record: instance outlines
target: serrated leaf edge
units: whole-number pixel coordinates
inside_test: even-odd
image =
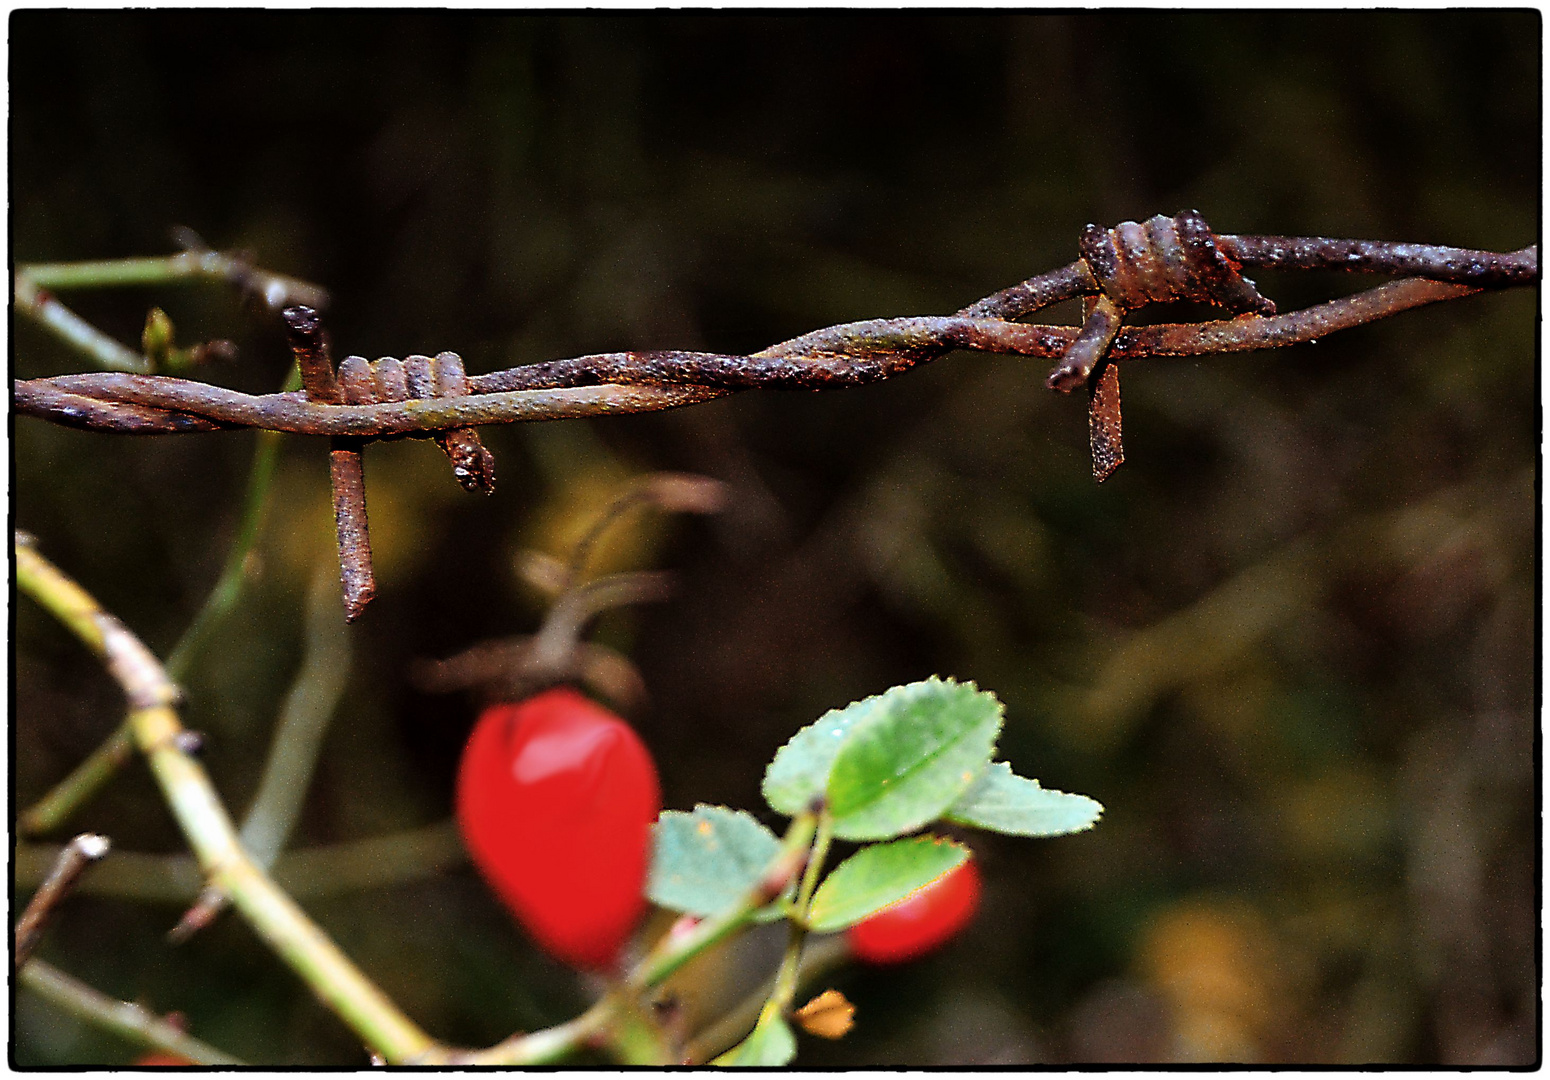
[[[1044,787],[1037,778],[1021,776],[1014,771],[1008,761],[992,761],[967,787],[956,802],[943,813],[940,820],[1003,835],[1021,836],[1025,834],[1009,833],[981,824],[974,820],[954,815],[954,811],[978,784],[985,774],[999,766],[1003,766],[1012,778],[1027,781],[1042,791],[1070,798],[1080,799],[1093,803],[1098,811],[1088,823],[1065,831],[1026,837],[1030,839],[1053,838],[1059,836],[1072,835],[1092,829],[1101,819],[1107,808],[1098,800],[1085,794],[1069,792]]]
[[[991,739],[989,753],[993,758],[999,738],[1005,724],[1006,706],[993,691],[981,690],[973,680],[959,681],[950,677],[942,678],[934,675],[925,679],[892,687],[887,691],[864,700],[870,701],[900,690],[937,684],[949,687],[967,689],[971,696],[983,695],[993,701],[996,717],[995,731]],[[878,841],[905,836],[944,816],[958,800],[977,783],[984,770],[968,781],[948,808],[934,817],[928,817],[890,834],[858,834],[842,827],[842,818],[836,817],[836,836],[843,839],[862,841]],[[896,780],[909,776],[928,763],[936,760],[939,755],[934,755],[930,758],[924,759],[906,773],[899,774],[889,779]],[[869,808],[884,796],[880,795],[859,809]],[[853,817],[857,811],[852,810],[847,816]],[[859,729],[851,729],[848,735]],[[834,763],[831,763],[831,778]]]
[[[800,728],[781,745],[765,769],[760,788],[761,795],[776,812],[790,816],[806,807],[800,807],[790,810],[777,806],[770,800],[767,787],[770,773],[779,757],[797,739],[835,715],[880,699],[891,693],[908,688],[936,683],[949,686],[963,686],[975,693],[985,693],[995,700],[1004,723],[1005,706],[992,691],[981,691],[974,680],[959,681],[951,676],[945,677],[934,674],[923,679],[895,685],[882,691],[826,711],[812,722]],[[827,774],[817,788],[816,794],[822,795],[827,788],[828,778]],[[829,771],[832,775],[833,762],[831,758]],[[869,717],[863,717],[859,720],[864,723]],[[847,738],[853,729],[846,729]],[[1002,725],[998,723],[998,737]],[[836,748],[835,757],[840,751]],[[992,753],[996,750],[993,744]]]

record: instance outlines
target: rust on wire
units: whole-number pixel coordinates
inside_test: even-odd
[[[363,463],[360,440],[335,437],[330,444],[330,471],[346,621],[357,619],[376,594],[366,510]]]
[[[1227,255],[1245,266],[1290,270],[1335,270],[1380,273],[1491,287],[1533,284],[1538,281],[1537,248],[1527,248],[1508,254],[1439,246],[1378,241],[1272,236],[1238,236],[1218,235],[1217,242]]]
[[[298,305],[284,309],[281,315],[287,330],[288,340],[300,373],[304,392],[309,400],[324,403],[335,403],[341,400],[330,360],[328,343],[322,329],[321,319],[312,308]]]
[[[1284,346],[1481,290],[1535,284],[1539,278],[1537,245],[1510,254],[1395,242],[1214,233],[1196,210],[1083,230],[1077,261],[982,298],[953,315],[870,320],[823,328],[746,356],[669,350],[597,354],[468,376],[455,352],[376,361],[350,356],[333,372],[320,322],[310,308],[292,307],[283,312],[305,391],[253,396],[189,380],[108,372],[12,382],[16,411],[88,430],[133,434],[171,434],[247,427],[330,436],[342,570],[351,619],[369,602],[372,587],[359,450],[369,440],[410,436],[432,436],[449,457],[457,480],[470,491],[493,491],[493,460],[473,429],[474,425],[642,412],[682,407],[747,389],[822,390],[865,385],[895,376],[957,349],[1053,359],[1047,385],[1064,392],[1088,388],[1094,475],[1101,482],[1123,461],[1117,362],[1160,356],[1190,356]],[[1382,273],[1406,278],[1300,311],[1281,313],[1242,272],[1244,267]],[[1125,316],[1144,305],[1179,300],[1212,303],[1235,316],[1217,321],[1128,327]],[[1082,327],[1018,322],[1050,304],[1080,297],[1086,301]]]
[[[1090,384],[1089,424],[1090,446],[1094,479],[1101,484],[1124,462],[1119,374],[1117,365],[1106,361]]]
[[[1104,361],[1120,330],[1124,311],[1111,297],[1103,295],[1094,303],[1075,339],[1062,355],[1060,362],[1047,378],[1046,383],[1051,389],[1067,392],[1086,385],[1097,366]]]
[[[282,311],[303,384],[303,397],[310,404],[370,405],[466,397],[471,389],[459,355],[446,351],[433,358],[417,354],[401,360],[387,356],[373,363],[358,355],[347,356],[334,372],[320,318],[311,308],[297,305]],[[376,594],[366,508],[362,438],[335,434],[330,443],[330,475],[346,621],[355,621]],[[461,426],[433,432],[433,437],[452,462],[454,476],[466,490],[494,494],[494,460],[472,427]]]
[[[1075,342],[1067,349],[1046,384],[1064,393],[1086,385],[1116,339],[1125,313],[1150,303],[1190,300],[1224,307],[1236,314],[1274,315],[1277,307],[1259,293],[1253,282],[1241,276],[1241,265],[1221,251],[1216,238],[1198,211],[1185,210],[1171,218],[1158,214],[1144,223],[1124,222],[1111,229],[1088,224],[1079,242],[1082,261],[1099,294]]]
[[[359,356],[348,356],[340,365],[337,377],[343,404],[365,405],[466,397],[472,391],[460,355],[444,351],[433,358],[415,354],[402,360],[388,356],[371,363]],[[450,460],[455,478],[466,490],[493,494],[495,478],[494,460],[472,427],[460,427],[431,433]]]
[[[364,468],[361,440],[336,436],[330,440],[330,481],[346,622],[357,619],[374,596],[375,589],[365,497]],[[355,388],[355,357],[347,358],[337,375],[333,369],[327,339],[317,312],[307,306],[295,305],[282,310],[291,348],[301,377],[304,399],[315,404],[336,404],[349,400],[345,393],[346,387]],[[203,922],[214,916],[214,904],[208,900],[196,905],[174,931],[177,936],[186,926],[191,934],[196,921],[190,921],[196,912],[206,912]]]
[[[438,433],[433,437],[452,464],[454,476],[465,490],[493,496],[495,479],[493,455],[484,447],[476,431],[471,426]],[[460,356],[454,352],[441,352],[432,361],[431,397],[452,398],[466,396],[471,388]]]

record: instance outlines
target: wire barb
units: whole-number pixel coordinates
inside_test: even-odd
[[[361,405],[466,397],[470,384],[458,353],[440,352],[435,358],[414,354],[402,360],[388,356],[373,363],[358,355],[347,356],[334,372],[320,318],[314,310],[299,305],[283,311],[307,401]],[[352,623],[376,594],[366,513],[362,449],[365,440],[336,436],[331,441],[330,468],[346,619]],[[471,426],[430,433],[452,463],[453,475],[466,490],[494,494],[494,459]]]
[[[1047,380],[1049,387],[1066,393],[1086,384],[1113,343],[1126,313],[1147,304],[1189,300],[1221,306],[1237,314],[1275,315],[1276,305],[1261,295],[1253,282],[1241,275],[1241,265],[1222,252],[1216,237],[1197,210],[1184,210],[1171,218],[1158,214],[1143,224],[1128,220],[1111,229],[1091,224],[1086,227],[1079,243],[1082,262],[1100,294],[1075,343],[1066,352]]]
[[[1119,375],[1117,365],[1105,362],[1090,383],[1089,423],[1090,445],[1094,478],[1099,484],[1108,479],[1124,460]]]

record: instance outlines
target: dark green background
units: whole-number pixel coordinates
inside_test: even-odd
[[[1250,1059],[1277,1062],[1527,1063],[1535,1058],[1536,295],[1522,290],[1446,304],[1287,350],[1126,367],[1128,464],[1101,489],[1089,479],[1082,404],[1044,390],[1041,363],[958,353],[882,386],[830,394],[753,393],[670,414],[484,431],[500,465],[495,498],[463,496],[428,443],[375,448],[366,456],[384,588],[353,634],[355,666],[295,843],[308,847],[443,820],[470,707],[408,688],[406,664],[537,625],[511,559],[553,520],[580,521],[625,473],[666,467],[713,474],[734,486],[728,513],[636,532],[620,561],[678,571],[677,598],[604,620],[599,635],[638,661],[654,700],[635,720],[660,763],[668,806],[718,801],[757,810],[761,769],[780,742],[827,708],[933,672],[978,681],[1009,707],[1002,752],[1021,772],[1106,803],[1098,829],[1064,840],[982,839],[986,905],[972,930],[935,957],[894,973],[843,972],[830,979],[858,1004],[859,1028],[840,1044],[803,1038],[800,1066]],[[21,12],[10,16],[12,252],[18,262],[166,253],[173,224],[332,290],[328,321],[339,351],[375,356],[457,349],[473,372],[607,348],[749,350],[835,321],[943,312],[1071,259],[1081,227],[1197,207],[1218,230],[1399,239],[1512,251],[1536,239],[1540,176],[1540,16],[1533,12],[751,16]],[[157,650],[167,650],[199,607],[232,537],[252,434],[129,440],[21,420],[13,426],[13,520]],[[360,1046],[234,916],[180,948],[163,943],[178,908],[82,895],[51,930],[42,955],[109,992],[189,1015],[194,1033],[253,1062],[361,1066]],[[587,990],[535,952],[465,867],[392,888],[306,906],[384,988],[437,1037],[474,1045],[574,1016]],[[289,438],[252,593],[190,679],[186,722],[209,733],[208,767],[237,812],[251,798],[273,716],[297,663],[308,563],[328,512],[321,441]],[[23,602],[15,638],[14,797],[24,807],[99,741],[119,719],[116,691],[72,642]],[[76,310],[132,343],[151,303],[171,312],[183,341],[232,337],[240,355],[204,377],[257,392],[273,388],[288,361],[276,322],[214,285],[71,294]],[[12,1014],[15,1064],[124,1063],[133,1051],[23,995]],[[76,820],[131,850],[179,851],[171,820],[138,763]],[[79,370],[82,362],[31,326],[17,324],[12,365],[20,377]],[[1286,310],[1353,287],[1342,277],[1261,274],[1259,285]]]

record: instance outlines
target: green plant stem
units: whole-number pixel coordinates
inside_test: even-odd
[[[106,860],[80,882],[77,889],[80,894],[150,902],[184,903],[195,898],[201,887],[202,879],[196,861],[185,855],[158,855],[141,852],[114,850],[112,860]],[[14,885],[19,894],[38,884],[61,852],[61,846],[43,844],[19,843],[15,846],[12,867]]]
[[[453,1065],[535,1065],[552,1064],[563,1060],[584,1044],[599,1039],[614,1019],[619,999],[614,992],[604,996],[580,1016],[559,1025],[532,1033],[517,1035],[485,1050],[454,1052],[444,1058],[443,1063]]]
[[[331,558],[320,564],[309,589],[303,661],[282,707],[257,792],[239,829],[239,839],[256,864],[265,871],[274,864],[301,814],[325,734],[349,676],[350,641],[345,624],[338,621],[335,601],[336,578]],[[178,942],[212,922],[230,899],[214,886],[207,887],[170,935]]]
[[[245,490],[242,510],[236,535],[215,585],[193,621],[170,652],[166,665],[168,675],[176,681],[185,677],[194,657],[234,608],[246,580],[248,559],[259,537],[268,506],[268,497],[277,464],[281,438],[280,433],[260,432]],[[294,391],[301,386],[299,370],[293,365],[281,387],[282,392]]]
[[[425,827],[352,841],[285,852],[276,860],[271,872],[276,883],[294,898],[335,896],[419,880],[464,863],[467,857],[453,821],[447,820]],[[112,858],[97,866],[76,888],[82,894],[150,902],[185,904],[197,898],[203,883],[197,862],[187,855],[162,855],[116,850]],[[55,845],[17,844],[13,863],[14,881],[18,891],[38,885],[62,850]]]
[[[580,1017],[550,1029],[514,1037],[485,1050],[453,1053],[445,1060],[451,1065],[531,1065],[558,1062],[589,1041],[608,1042],[610,1030],[646,989],[656,986],[697,956],[747,924],[753,914],[783,892],[802,865],[816,827],[815,815],[802,813],[793,819],[765,878],[728,912],[701,922],[691,932],[672,941],[665,937],[627,976]]]
[[[172,707],[179,693],[159,663],[127,629],[27,543],[15,547],[18,590],[36,600],[101,657],[131,699],[130,726],[210,885],[226,893],[258,933],[373,1050],[393,1064],[539,1064],[560,1060],[588,1040],[602,1037],[638,993],[655,985],[747,923],[754,913],[781,893],[799,868],[819,826],[812,813],[794,817],[770,872],[732,911],[705,921],[677,942],[661,942],[614,991],[576,1019],[546,1030],[517,1036],[483,1051],[461,1051],[439,1045],[403,1015],[264,872],[248,854],[201,765],[177,747],[181,726]],[[803,878],[803,894],[810,901],[814,870]]]
[[[130,721],[135,739],[210,883],[226,893],[257,932],[370,1047],[391,1063],[417,1063],[430,1060],[440,1048],[404,1015],[256,865],[242,847],[232,823],[202,766],[178,747],[181,726],[172,707],[179,693],[156,659],[118,620],[101,609],[94,599],[27,544],[15,548],[17,589],[40,603],[100,657],[125,690],[131,703]]]
[[[794,914],[790,921],[787,947],[769,997],[760,1013],[759,1023],[773,1016],[782,1016],[789,1010],[797,989],[804,942],[808,933],[807,924],[811,903],[832,839],[832,816],[826,809],[819,814],[815,838],[794,906]]]
[[[632,995],[619,996],[613,1015],[613,1023],[606,1028],[607,1048],[614,1061],[626,1066],[653,1066],[658,1067],[676,1064],[663,1031],[640,1006],[639,1000]]]
[[[40,835],[61,827],[71,814],[93,796],[132,756],[134,749],[133,737],[128,721],[123,721],[113,733],[36,803],[17,818],[17,830],[22,835]]]
[[[730,1010],[694,1036],[685,1047],[685,1060],[691,1064],[701,1064],[709,1061],[741,1041],[757,1023],[773,988],[773,977],[766,986],[750,994]],[[844,962],[850,954],[848,945],[843,935],[831,935],[808,941],[804,946],[796,978],[798,990]]]
[[[14,294],[15,309],[35,321],[101,369],[146,374],[154,370],[150,360],[102,332],[68,308],[50,293],[38,287],[36,281],[19,272],[15,276]]]
[[[174,646],[164,666],[170,679],[177,681],[185,677],[194,657],[234,608],[245,583],[248,558],[260,534],[282,436],[278,433],[260,430],[247,482],[237,534],[214,587],[189,627]],[[23,835],[40,835],[61,827],[70,815],[92,798],[133,755],[134,741],[127,719],[77,767],[17,819],[17,830]],[[281,389],[289,391],[300,387],[300,374],[293,366]]]
[[[153,285],[200,279],[248,285],[257,290],[272,309],[296,302],[317,308],[327,305],[327,292],[319,287],[295,278],[257,269],[244,260],[212,250],[190,250],[175,255],[60,263],[23,264],[16,268],[16,279],[44,289],[59,289]]]
[[[351,655],[350,641],[346,626],[337,618],[337,575],[331,560],[316,573],[309,590],[305,648],[302,665],[287,695],[258,789],[239,832],[242,842],[258,864],[267,867],[274,863],[299,818],[325,734],[348,679]]]
[[[674,942],[664,939],[641,962],[626,981],[628,986],[637,992],[663,981],[696,956],[747,923],[754,913],[782,893],[805,861],[804,854],[812,843],[817,826],[816,814],[802,813],[793,818],[765,880],[748,893],[740,903],[721,915],[703,920],[691,931]]]
[[[191,1036],[139,1005],[113,998],[40,960],[31,960],[17,974],[20,985],[70,1014],[112,1031],[137,1044],[185,1058],[193,1064],[212,1066],[243,1065],[242,1061]]]
[[[796,901],[796,908],[801,924],[805,927],[809,912],[812,897],[816,889],[832,840],[833,818],[825,809],[818,816],[812,852],[805,868]]]
[[[172,707],[179,693],[155,658],[122,624],[28,544],[16,544],[17,589],[37,601],[102,658],[130,699],[133,734],[210,884],[224,892],[270,947],[384,1060],[392,1064],[537,1064],[558,1061],[587,1041],[600,1038],[633,996],[656,984],[748,922],[752,914],[784,890],[803,864],[818,824],[811,813],[794,818],[768,875],[732,911],[704,922],[678,941],[660,943],[622,983],[579,1017],[550,1029],[514,1037],[483,1051],[458,1050],[434,1042],[387,999],[247,854],[203,767],[177,746],[182,728]]]

